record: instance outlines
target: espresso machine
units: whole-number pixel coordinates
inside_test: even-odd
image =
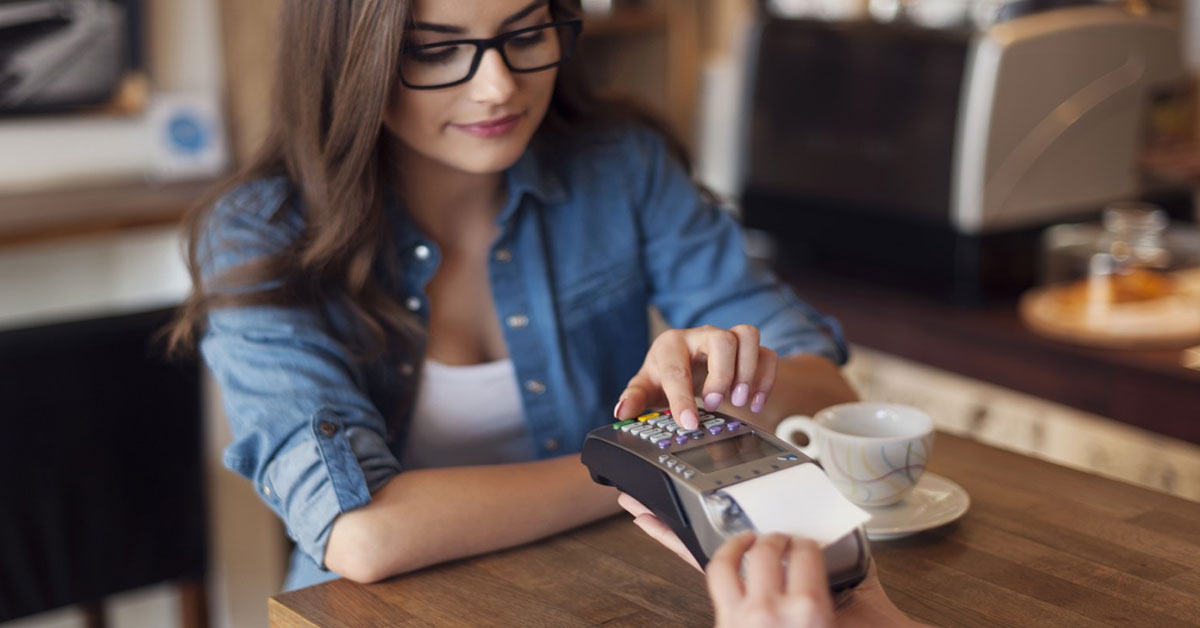
[[[921,288],[967,303],[1015,294],[1036,283],[1039,234],[1050,224],[1097,217],[1107,201],[1135,198],[1140,194],[1136,159],[1155,91],[1182,82],[1184,75],[1178,28],[1174,21],[1155,13],[1137,14],[1113,4],[1077,4],[1044,9],[1025,3],[1024,10],[991,14],[988,23],[937,28],[865,20],[832,21],[777,15],[764,6],[751,36],[747,61],[741,206],[746,226],[773,234],[779,254],[796,262]]]

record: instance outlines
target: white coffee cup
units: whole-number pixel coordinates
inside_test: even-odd
[[[805,454],[819,461],[834,484],[851,501],[862,506],[883,506],[901,501],[912,489],[923,473],[933,444],[933,420],[924,412],[902,404],[871,402],[856,402],[836,405],[820,411],[813,418],[798,415],[785,418],[776,429],[776,435],[787,443],[795,444],[794,436],[801,432],[808,437],[808,445],[795,445]]]

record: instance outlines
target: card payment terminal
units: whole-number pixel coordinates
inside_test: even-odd
[[[700,429],[688,432],[675,423],[669,412],[650,412],[634,420],[622,421],[591,430],[583,445],[581,457],[595,482],[615,487],[641,502],[674,531],[702,567],[725,540],[754,526],[735,499],[721,490],[742,482],[749,482],[798,465],[817,463],[765,430],[719,413],[700,412]],[[825,547],[824,556],[831,589],[835,592],[855,586],[865,577],[869,564],[869,545],[861,527]]]

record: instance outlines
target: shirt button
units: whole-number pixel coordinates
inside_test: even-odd
[[[262,490],[264,495],[269,497],[272,493],[271,489],[268,485],[264,483],[262,486]]]
[[[544,441],[543,446],[548,451],[556,451],[560,448],[560,444],[558,440],[554,438],[549,438]]]
[[[407,377],[412,376],[415,371],[414,365],[408,363],[404,363],[399,366],[399,371],[402,376]]]
[[[405,302],[405,306],[411,311],[415,312],[421,310],[421,301],[417,296],[413,296],[408,298]]]
[[[525,386],[526,390],[536,395],[542,394],[546,391],[546,387],[544,383],[536,379],[526,380]]]
[[[507,317],[506,322],[509,327],[518,329],[527,327],[529,323],[529,318],[522,314],[517,314]]]
[[[338,429],[336,425],[328,421],[321,421],[318,426],[319,431],[326,436],[332,436],[336,433]]]
[[[431,251],[429,247],[423,244],[416,247],[413,252],[416,258],[423,261],[428,259],[431,255]]]
[[[501,248],[496,250],[494,254],[496,261],[506,263],[512,261],[512,255],[511,251],[505,248]]]

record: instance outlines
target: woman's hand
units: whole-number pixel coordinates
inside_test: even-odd
[[[761,411],[774,384],[778,357],[774,352],[759,345],[759,332],[754,326],[739,325],[727,330],[711,326],[688,329],[671,329],[659,335],[650,348],[640,370],[630,381],[614,409],[614,416],[619,419],[635,418],[648,407],[668,405],[677,422],[684,428],[697,429],[700,423],[695,398],[698,391],[708,411],[716,410],[726,398],[736,407],[748,406],[753,413]],[[703,384],[697,392],[695,379],[702,374]]]
[[[628,494],[620,493],[618,499],[618,504],[634,517],[634,523],[644,532],[674,553],[697,570],[703,572],[703,570],[678,536],[665,524],[660,520],[645,506]]]

